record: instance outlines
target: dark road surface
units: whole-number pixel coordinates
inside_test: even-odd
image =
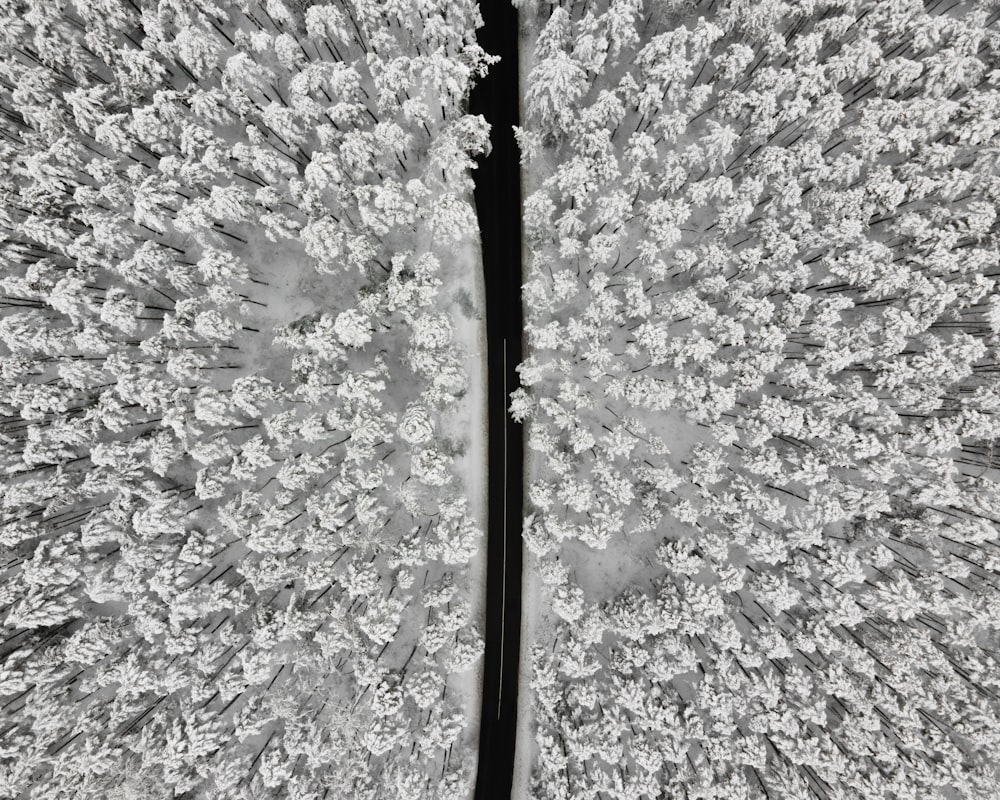
[[[521,545],[523,458],[522,428],[507,416],[508,393],[517,386],[515,367],[522,359],[521,256],[521,197],[519,155],[511,127],[519,123],[517,15],[509,0],[481,0],[480,7],[485,25],[477,34],[478,42],[488,53],[501,56],[501,62],[492,66],[487,77],[477,83],[470,96],[470,114],[482,114],[491,125],[492,153],[477,160],[474,197],[481,235],[485,276],[488,363],[488,536],[484,679],[476,800],[507,800],[511,795],[516,732],[521,604]]]

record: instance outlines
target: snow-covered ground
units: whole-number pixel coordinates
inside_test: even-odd
[[[530,796],[531,775],[536,763],[538,751],[535,741],[534,696],[530,688],[532,667],[532,650],[536,641],[545,641],[550,637],[542,635],[537,626],[544,623],[542,611],[543,596],[535,558],[527,551],[523,552],[521,588],[521,622],[519,680],[514,768],[512,783],[512,798],[526,798]],[[521,101],[518,118],[523,121],[525,117],[524,97],[527,79],[533,65],[533,43],[537,37],[537,27],[533,15],[522,10],[518,13],[519,33],[519,62],[518,66]],[[537,173],[521,168],[521,201],[537,189]],[[525,449],[524,484],[529,486],[536,473],[536,460],[530,450]],[[532,249],[528,240],[526,236],[522,240],[522,266],[531,264]]]
[[[464,351],[463,364],[469,379],[468,391],[456,409],[444,422],[451,433],[463,442],[462,454],[456,457],[454,469],[461,478],[464,493],[469,500],[470,516],[485,535],[487,528],[487,455],[485,294],[481,249],[476,241],[469,241],[456,261],[454,279],[445,283],[450,291],[449,315],[455,322],[455,338]],[[469,753],[477,752],[483,687],[482,660],[474,668],[454,678],[453,682],[463,699],[467,717],[464,745]],[[484,534],[481,546],[469,562],[465,577],[471,608],[470,617],[477,622],[481,630],[485,628],[486,577],[486,542]]]

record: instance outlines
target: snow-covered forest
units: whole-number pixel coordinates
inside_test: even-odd
[[[0,7],[0,111],[2,115],[0,361],[3,465],[0,705],[0,798],[467,798],[474,773],[480,593],[472,578],[481,540],[481,488],[459,477],[460,465],[480,473],[478,353],[462,351],[457,334],[477,348],[476,231],[470,197],[470,158],[488,145],[486,124],[462,111],[470,83],[490,62],[473,40],[479,9],[466,1],[308,4],[281,0],[39,0]]]
[[[517,139],[522,182],[524,351],[519,385],[499,389],[525,434],[523,614],[514,800],[996,800],[1000,766],[1000,0],[512,0],[520,19],[520,124],[511,132],[470,111],[470,95],[498,61],[476,41],[484,19],[474,0],[0,0],[0,800],[471,800],[482,738],[486,604],[508,600],[486,591],[486,545],[521,521],[494,522],[486,494],[509,479],[487,470],[487,395],[502,382],[487,369],[481,215],[518,210],[475,207],[476,166],[500,135]]]
[[[994,798],[1000,778],[1000,559],[997,437],[1000,433],[1000,257],[996,209],[1000,194],[1000,3],[884,0],[522,2],[526,45],[525,120],[518,135],[529,184],[524,213],[529,261],[524,292],[529,348],[511,411],[526,421],[531,456],[525,541],[536,610],[525,711],[534,716],[532,796],[539,798]]]

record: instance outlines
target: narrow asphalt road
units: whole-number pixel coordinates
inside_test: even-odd
[[[484,678],[476,800],[505,800],[511,796],[516,736],[521,606],[523,447],[521,425],[514,423],[506,412],[509,392],[517,385],[516,365],[522,360],[521,253],[521,193],[519,155],[511,126],[519,124],[518,45],[518,15],[509,0],[481,0],[480,9],[485,23],[476,36],[485,51],[503,59],[471,90],[470,113],[483,115],[491,125],[492,154],[478,159],[474,195],[482,242],[486,295],[488,427],[488,535]]]

